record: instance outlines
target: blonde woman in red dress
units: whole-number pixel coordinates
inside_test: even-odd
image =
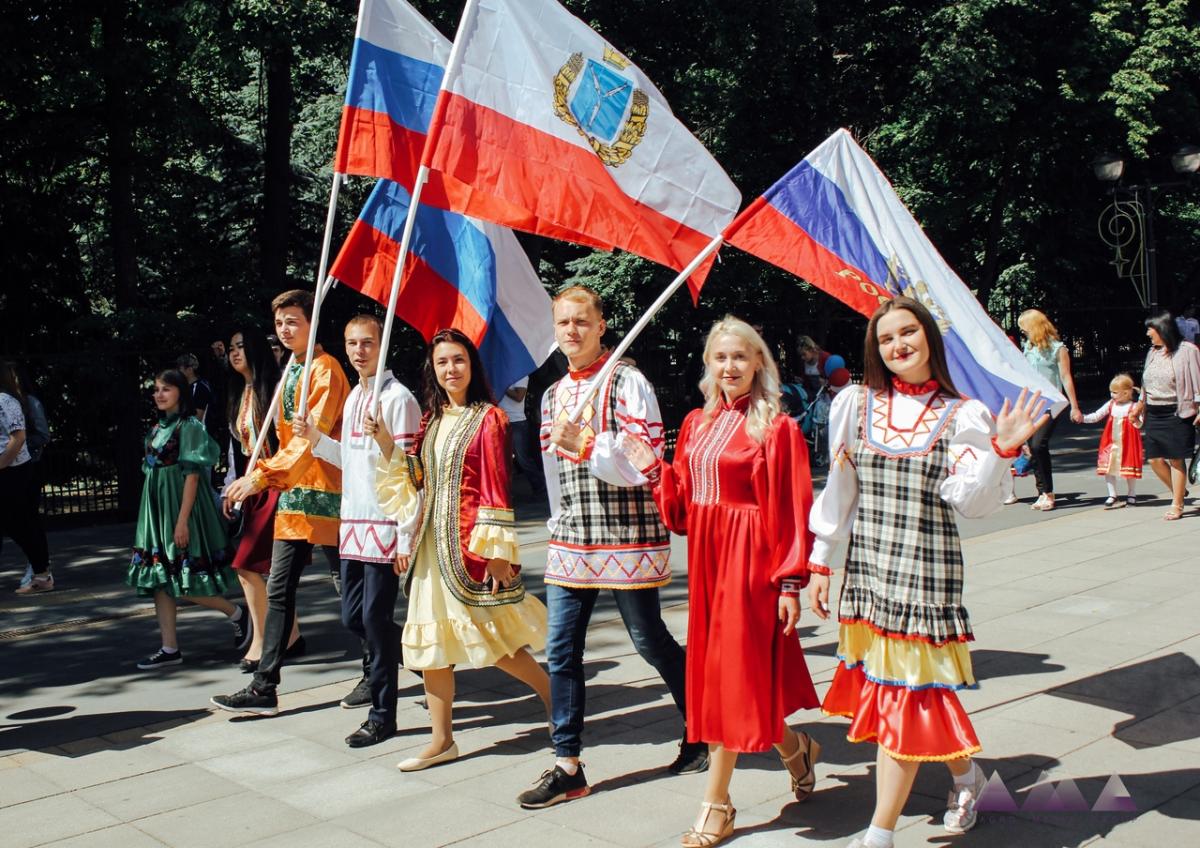
[[[728,789],[739,754],[776,749],[789,771],[796,800],[804,800],[813,790],[818,743],[805,733],[792,730],[784,720],[795,711],[819,706],[796,631],[800,610],[798,598],[812,540],[806,521],[813,499],[806,444],[795,421],[780,411],[780,382],[776,365],[760,335],[744,321],[728,316],[712,327],[705,346],[704,407],[691,411],[682,424],[673,463],[656,460],[648,445],[633,440],[625,449],[631,461],[651,479],[663,522],[675,533],[688,536],[687,740],[710,744],[710,766],[704,800],[694,826],[683,835],[682,845],[709,848],[732,835],[735,813]]]

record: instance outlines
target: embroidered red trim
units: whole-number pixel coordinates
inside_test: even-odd
[[[936,391],[940,386],[936,379],[932,379],[920,384],[912,384],[904,381],[896,376],[892,376],[891,380],[894,388],[901,393],[912,396],[922,395],[927,393]]]
[[[993,436],[991,440],[992,447],[997,456],[1004,459],[1010,459],[1015,458],[1021,454],[1020,445],[1008,451],[1001,449],[998,443],[997,438]]]

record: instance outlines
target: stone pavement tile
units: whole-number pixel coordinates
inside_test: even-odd
[[[1054,693],[1064,697],[1083,697],[1142,704],[1144,714],[1152,714],[1164,708],[1185,702],[1200,693],[1200,666],[1194,658],[1184,653],[1168,649],[1115,668],[1089,671],[1080,666],[1075,680],[1062,682],[1054,688]]]
[[[400,803],[360,811],[332,820],[331,824],[350,830],[388,846],[399,848],[431,848],[449,844],[496,829],[528,817],[528,812],[522,810],[514,803],[509,806],[496,805],[459,793],[451,787],[441,787],[426,793],[404,797]]]
[[[1006,719],[1005,713],[973,719],[973,724],[983,748],[983,756],[997,758],[1037,756],[1061,760],[1063,756],[1090,743],[1107,732],[1107,728],[1082,732]]]
[[[243,791],[241,787],[196,765],[185,764],[148,773],[100,784],[77,791],[76,795],[96,807],[110,813],[121,821],[127,822],[201,802],[224,797]]]
[[[1139,809],[1143,810],[1179,795],[1200,789],[1200,766],[1194,753],[1172,747],[1138,748],[1116,738],[1106,736],[1067,754],[1046,769],[1054,780],[1069,777],[1079,783],[1086,800],[1093,804],[1112,774],[1118,775]],[[1036,774],[1033,778],[1025,777],[1019,788],[1028,788],[1037,778]]]
[[[282,742],[290,738],[283,728],[271,720],[247,721],[230,724],[227,713],[221,713],[219,720],[176,729],[162,734],[154,747],[166,750],[189,762],[198,761],[225,754],[242,752]]]
[[[576,846],[592,846],[596,848],[608,848],[615,844],[567,826],[548,822],[532,816],[501,827],[456,842],[454,846],[476,846],[490,848],[528,848],[532,846],[563,846],[569,848]]]
[[[278,783],[353,764],[357,760],[345,753],[337,752],[306,740],[289,739],[283,742],[249,751],[221,755],[203,760],[198,763],[210,771],[250,788],[256,788],[267,782]]]
[[[120,824],[118,820],[111,815],[70,794],[65,794],[31,801],[0,809],[0,830],[5,848],[24,848],[39,845]]]
[[[1169,708],[1159,713],[1123,726],[1117,734],[1122,741],[1147,746],[1159,746],[1166,745],[1183,750],[1200,754],[1200,715],[1175,708]]]
[[[318,824],[280,834],[251,843],[245,848],[378,848],[382,843],[337,826],[323,822]]]
[[[1053,639],[1042,646],[1052,662],[1071,666],[1077,664],[1119,666],[1153,653],[1154,647],[1142,641],[1120,641],[1103,638],[1103,633],[1092,632],[1092,627]]]
[[[1103,845],[1107,846],[1111,844],[1123,848],[1161,848],[1165,846],[1194,846],[1200,843],[1200,802],[1180,798],[1168,802],[1159,807],[1141,814],[1135,819],[1116,824],[1107,829]]]
[[[376,806],[387,806],[398,802],[402,798],[436,789],[435,784],[424,781],[414,774],[403,774],[392,766],[359,763],[351,766],[335,769],[281,783],[267,784],[256,787],[259,794],[273,798],[321,819],[332,819]]]
[[[677,840],[679,835],[695,819],[699,799],[686,797],[673,793],[656,791],[655,786],[659,781],[631,784],[627,782],[631,776],[625,775],[608,781],[593,781],[593,794],[587,798],[550,808],[537,814],[539,819],[581,831],[621,846],[639,846],[657,843],[672,836]],[[661,767],[654,771],[661,775]]]
[[[211,848],[215,846],[239,846],[271,836],[296,830],[316,822],[313,817],[292,807],[253,792],[244,792],[237,795],[192,805],[139,820],[135,826],[174,848]]]
[[[32,772],[51,781],[66,790],[73,790],[168,768],[182,764],[183,760],[171,753],[161,749],[156,745],[136,745],[124,748],[108,748],[85,755],[60,757],[35,763],[27,767]]]
[[[117,826],[96,830],[67,839],[53,842],[53,848],[162,848],[166,844],[161,842],[130,824],[123,824]]]
[[[1002,714],[1005,719],[1070,730],[1094,730],[1098,735],[1130,717],[1131,705],[1091,698],[1065,698],[1049,694],[1036,694],[1003,710]]]
[[[16,766],[12,768],[0,769],[0,808],[7,807],[58,794],[64,791],[59,785],[26,769]]]

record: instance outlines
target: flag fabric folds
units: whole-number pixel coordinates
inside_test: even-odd
[[[727,242],[801,277],[867,316],[884,300],[899,295],[910,296],[928,306],[943,331],[951,373],[960,392],[984,402],[995,414],[1006,398],[1015,402],[1022,386],[1042,391],[1056,414],[1068,403],[1063,395],[1039,376],[936,250],[881,171],[845,129],[839,129],[753,203],[724,231]]]
[[[387,178],[406,186],[413,185],[450,49],[450,42],[404,0],[362,0],[353,50],[334,166],[336,172]]]
[[[456,326],[476,342],[494,396],[498,398],[509,386],[538,367],[548,355],[554,342],[550,300],[515,235],[507,229],[421,204],[418,209],[410,249],[409,268],[398,296],[396,315],[430,339],[439,329]],[[410,198],[409,191],[395,182],[379,180],[330,270],[331,276],[376,301],[387,303]]]
[[[461,33],[462,64],[439,103],[432,131],[438,134],[429,165],[445,177],[441,199],[453,210],[515,228],[603,248],[620,248],[680,271],[731,221],[740,205],[740,193],[710,154],[674,115],[660,92],[635,65],[554,0],[481,0]],[[696,294],[712,262],[701,267],[689,281]]]

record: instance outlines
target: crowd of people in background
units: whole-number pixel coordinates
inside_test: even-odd
[[[955,389],[937,321],[921,303],[901,296],[882,304],[866,327],[861,385],[853,385],[844,359],[801,336],[794,382],[786,383],[759,329],[730,315],[713,325],[703,348],[702,404],[684,418],[671,460],[654,387],[631,361],[609,362],[604,304],[593,290],[574,285],[553,299],[555,338],[568,368],[541,397],[537,416],[527,415],[528,377],[495,392],[470,337],[449,327],[430,340],[415,392],[381,366],[381,321],[360,313],[345,325],[341,341],[355,379],[320,344],[306,363],[314,295],[290,290],[272,301],[273,336],[242,326],[211,348],[214,369],[187,353],[154,377],[155,422],[143,440],[143,490],[125,583],[154,604],[160,645],[136,666],[149,671],[184,663],[175,610],[182,599],[226,617],[246,685],[210,700],[220,710],[263,716],[278,714],[282,665],[305,649],[297,608],[299,579],[319,549],[340,602],[343,625],[362,645],[362,675],[340,705],[370,709],[344,742],[357,749],[395,736],[400,666],[422,676],[430,729],[429,744],[397,765],[404,772],[428,769],[460,757],[452,726],[456,672],[495,666],[529,688],[544,708],[554,761],[516,801],[531,810],[581,798],[592,791],[584,771],[586,634],[600,592],[610,592],[636,653],[660,675],[682,719],[678,755],[666,768],[671,774],[708,773],[699,813],[681,844],[710,848],[733,834],[736,814],[730,792],[739,753],[777,751],[798,802],[814,793],[820,745],[786,718],[807,708],[850,719],[848,740],[876,742],[876,804],[855,848],[887,848],[921,762],[945,762],[951,775],[943,826],[953,834],[972,829],[986,780],[973,758],[982,746],[956,693],[975,686],[956,516],[981,518],[1013,500],[1011,463],[1024,452],[1032,462],[1039,511],[1057,508],[1050,444],[1057,423],[1038,394],[1025,391],[995,415]],[[1145,320],[1148,349],[1140,376],[1113,375],[1108,402],[1086,415],[1078,403],[1069,350],[1046,314],[1030,308],[1019,316],[1024,354],[1035,371],[1066,398],[1071,422],[1103,426],[1095,467],[1107,484],[1106,510],[1133,506],[1144,461],[1170,492],[1169,522],[1182,516],[1200,412],[1200,354],[1194,310]],[[18,544],[30,563],[22,595],[55,588],[38,504],[38,460],[50,437],[44,411],[13,363],[0,362],[0,533]],[[835,548],[848,542],[838,615],[838,669],[823,698],[812,684],[796,627],[803,607],[826,620]],[[544,602],[527,591],[511,493],[516,468],[550,509]],[[663,622],[659,590],[672,580],[670,533],[688,536],[688,638],[682,647]],[[809,453],[816,448],[829,464],[828,479],[814,499]],[[405,621],[394,620],[399,593],[407,595]],[[222,481],[211,477],[223,459],[229,470]]]

